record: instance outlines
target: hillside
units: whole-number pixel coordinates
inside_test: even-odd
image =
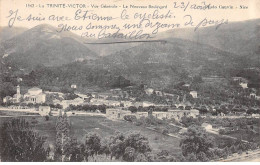
[[[120,86],[121,80],[123,85],[136,84],[145,83],[155,88],[166,88],[181,81],[190,82],[193,76],[223,76],[228,78],[243,74],[243,69],[259,66],[259,55],[256,48],[259,44],[259,31],[255,28],[257,24],[257,20],[252,20],[245,23],[231,23],[213,32],[213,27],[202,28],[197,33],[191,32],[191,29],[180,29],[173,31],[164,32],[159,35],[159,39],[163,39],[167,42],[136,43],[132,44],[90,45],[84,44],[84,40],[71,32],[57,33],[54,27],[47,25],[40,25],[28,30],[5,41],[1,45],[1,65],[3,64],[5,68],[12,67],[13,73],[25,68],[29,68],[29,71],[34,70],[38,76],[37,83],[43,82],[45,85],[54,86],[58,84],[67,86],[75,81],[83,86],[93,85],[108,86]],[[242,43],[245,53],[235,53]],[[247,26],[253,27],[252,29],[245,27]],[[91,50],[100,52],[97,54]],[[109,42],[109,40],[104,40],[104,42]],[[94,40],[90,42],[98,42]],[[245,33],[240,34],[240,31]],[[41,65],[41,70],[38,69]],[[63,77],[60,77],[61,72]],[[248,46],[246,44],[247,40]]]
[[[43,24],[35,27],[24,32],[19,35],[17,35],[10,39],[3,42],[1,50],[1,56],[4,58],[5,62],[10,61],[14,63],[22,68],[36,66],[37,64],[41,64],[47,66],[57,66],[68,63],[78,60],[91,59],[96,59],[97,55],[86,47],[86,46],[75,39],[73,33],[57,33],[55,28],[51,26]]]
[[[236,55],[215,48],[207,45],[195,43],[190,41],[172,38],[171,41],[164,43],[160,42],[154,43],[144,43],[126,50],[118,52],[109,56],[103,58],[99,60],[95,61],[95,65],[117,74],[122,75],[130,80],[134,83],[145,83],[158,88],[166,87],[173,83],[180,81],[188,80],[189,76],[200,75],[205,75],[203,76],[212,75],[227,76],[227,69],[235,68],[241,66],[240,62],[236,59]]]
[[[233,53],[238,55],[243,56],[251,60],[251,65],[259,66],[260,62],[259,55],[260,57],[260,19],[255,19],[253,20],[249,20],[241,22],[230,22],[229,24],[221,26],[218,30],[215,30],[215,27],[210,27],[202,28],[195,32],[193,28],[181,29],[170,30],[162,33],[157,36],[161,39],[178,38],[183,39],[191,41],[209,45],[222,50]]]
[[[27,30],[28,30],[27,28],[19,27],[11,27],[13,28],[5,27],[0,27],[0,42],[10,39],[15,36],[20,34],[26,31]]]

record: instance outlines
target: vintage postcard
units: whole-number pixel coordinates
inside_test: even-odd
[[[112,0],[0,0],[0,162],[260,162],[260,0],[252,0]]]

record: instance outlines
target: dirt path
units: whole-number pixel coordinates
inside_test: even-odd
[[[249,153],[247,153],[249,154],[243,153],[240,155],[236,155],[226,159],[222,160],[219,161],[222,162],[259,162],[260,160],[260,150],[255,150],[257,151],[249,151]]]

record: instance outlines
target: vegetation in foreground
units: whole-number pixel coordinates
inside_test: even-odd
[[[152,152],[153,149],[149,143],[149,140],[140,133],[133,132],[129,133],[122,133],[118,132],[113,136],[102,138],[98,133],[90,132],[85,135],[84,142],[78,141],[71,132],[71,126],[68,118],[66,114],[58,116],[56,124],[56,139],[55,146],[52,150],[48,142],[45,137],[41,136],[33,130],[29,123],[23,119],[17,118],[8,122],[4,122],[1,128],[1,149],[1,161],[16,161],[20,162],[27,161],[59,161],[71,161],[75,162],[88,161],[167,161],[205,161],[216,160],[220,158],[225,158],[234,153],[241,153],[245,151],[256,149],[257,145],[254,143],[245,143],[239,140],[223,148],[220,148],[214,143],[215,139],[211,136],[202,128],[195,125],[191,125],[180,144],[182,151],[182,153],[176,156],[167,150],[162,150],[158,152]]]

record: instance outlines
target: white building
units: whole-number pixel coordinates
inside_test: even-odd
[[[193,98],[197,98],[197,91],[190,91],[190,95],[191,94]]]
[[[137,112],[136,115],[137,118],[146,117],[148,117],[148,112]]]
[[[7,96],[3,98],[3,103],[12,102],[13,102],[14,98],[13,100],[13,97],[9,96]]]
[[[156,118],[161,119],[165,118],[166,119],[170,119],[170,117],[169,113],[165,112],[152,112],[152,115]]]
[[[151,88],[147,88],[146,90],[145,88],[145,92],[148,96],[149,95],[153,94],[154,90]]]
[[[25,102],[30,103],[34,103],[32,104],[39,103],[45,103],[46,99],[46,95],[47,94],[43,93],[42,89],[36,87],[32,88],[30,88],[26,94],[22,95],[20,91],[20,87],[18,84],[17,89],[17,91],[15,95],[12,97],[8,96],[3,99],[4,104],[5,103],[9,101],[11,102],[15,102],[17,103],[21,101],[21,98],[24,98]]]
[[[64,109],[70,106],[71,105],[76,105],[74,106],[80,105],[84,103],[84,100],[83,99],[78,97],[78,98],[73,99],[75,100],[62,100],[60,104],[62,105]]]
[[[155,106],[155,104],[147,101],[142,101],[144,102],[136,102],[135,101],[134,106],[138,108],[140,106],[144,107]]]
[[[39,106],[39,114],[42,116],[48,116],[50,114],[51,110],[50,106]]]
[[[107,100],[106,99],[105,105],[117,107],[119,107],[121,103],[119,102],[121,101]]]
[[[256,98],[256,94],[254,93],[250,93],[250,98]]]
[[[110,119],[119,119],[123,120],[124,118],[124,116],[131,115],[136,116],[136,118],[146,117],[148,116],[148,112],[142,112],[132,113],[131,111],[118,109],[114,109],[110,108],[112,109],[106,109],[106,117]]]
[[[16,101],[16,102],[20,102],[20,100],[22,97],[20,90],[20,86],[18,84],[17,88]]]
[[[121,101],[121,104],[125,105],[124,106],[124,107],[128,107],[133,106],[133,103],[130,101]]]
[[[239,83],[239,85],[244,89],[248,88],[248,83],[244,82]]]
[[[76,89],[77,87],[77,85],[76,84],[72,84],[71,87],[71,88]]]
[[[34,88],[30,88],[26,94],[24,94],[24,99],[30,103],[45,103],[46,99],[46,94],[43,93],[42,89],[35,87]]]
[[[15,93],[13,97],[9,96],[4,97],[3,100],[4,103],[10,102],[15,103],[13,102],[19,103],[21,98],[23,97],[21,94],[20,90],[20,86],[18,85],[16,89],[16,95]]]

